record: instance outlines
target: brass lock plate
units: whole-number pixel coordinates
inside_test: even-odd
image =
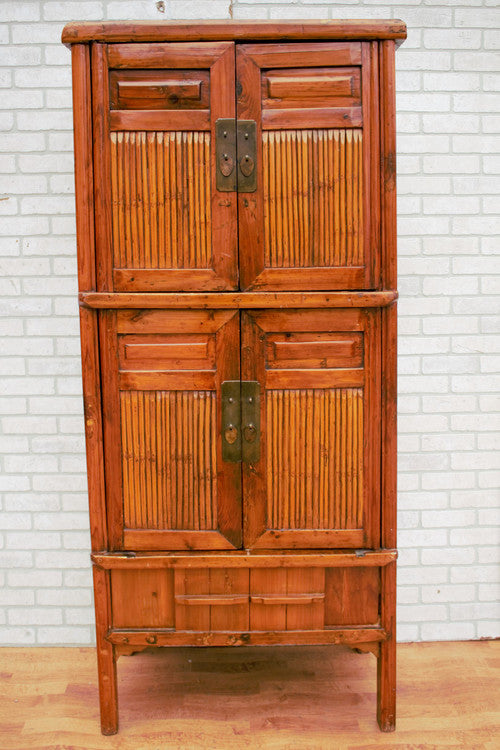
[[[257,155],[256,122],[251,120],[236,120],[232,118],[219,118],[215,124],[216,152],[216,187],[219,192],[254,192],[257,188]]]
[[[254,381],[241,381],[241,409],[242,431],[242,458],[244,462],[253,464],[259,461],[260,455],[260,387],[258,382]]]
[[[238,193],[256,192],[257,187],[257,152],[256,129],[256,122],[251,120],[237,120],[237,151],[238,173]]]
[[[222,457],[224,461],[255,463],[260,459],[260,387],[258,382],[252,381],[224,381],[221,385],[221,423]]]
[[[221,384],[221,403],[222,421],[221,425],[222,439],[222,457],[224,461],[233,462],[237,462],[241,461],[241,416],[240,393],[240,381],[226,381]]]
[[[238,176],[236,160],[236,139],[235,120],[232,118],[219,118],[215,124],[216,148],[216,186],[218,191],[225,192],[233,192],[237,190],[237,182]]]

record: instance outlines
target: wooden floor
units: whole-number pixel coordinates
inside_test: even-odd
[[[356,654],[343,647],[279,647],[228,649],[165,649],[119,658],[120,734],[105,738],[99,732],[95,652],[87,648],[0,648],[0,675],[2,690],[0,705],[0,748],[4,750],[47,749],[62,750],[141,749],[170,750],[371,750],[377,748],[500,750],[500,642],[470,642],[464,643],[403,644],[398,647],[398,720],[395,734],[381,734],[375,721],[375,658],[370,654]]]

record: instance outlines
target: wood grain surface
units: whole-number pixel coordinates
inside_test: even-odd
[[[0,665],[3,699],[0,704],[0,744],[4,750],[53,750],[59,747],[90,750],[130,750],[196,748],[207,750],[284,750],[289,747],[295,750],[410,750],[496,750],[500,744],[500,686],[497,678],[500,642],[398,644],[398,732],[389,735],[380,733],[375,720],[375,659],[369,654],[356,654],[344,646],[246,648],[242,649],[180,648],[151,651],[118,660],[120,691],[120,735],[106,738],[100,735],[95,649],[88,648],[1,648]]]
[[[277,25],[275,21],[234,21],[230,20],[216,21],[178,22],[152,21],[88,22],[74,22],[66,24],[62,33],[62,42],[66,44],[95,40],[105,40],[111,42],[145,42],[177,41],[222,40],[252,39],[277,40]],[[280,21],[278,35],[284,39],[312,40],[317,39],[393,39],[402,40],[406,38],[406,24],[399,19],[383,20],[355,20],[317,21],[313,20],[289,21]]]
[[[117,731],[116,656],[156,646],[347,644],[377,656],[377,719],[382,731],[394,731],[396,686],[395,598],[396,594],[396,318],[396,255],[394,50],[407,31],[400,21],[246,23],[232,22],[69,24],[62,33],[64,42],[93,40],[73,47],[77,217],[82,344],[92,540],[95,594],[102,730],[107,735]],[[221,384],[240,379],[258,382],[260,412],[252,417],[249,395],[232,429],[242,431],[242,462],[230,462],[222,448]],[[216,121],[255,120],[256,152],[228,153],[215,148]],[[254,163],[256,192],[221,192],[216,175],[239,157],[238,175]],[[302,686],[290,700],[297,710],[270,723],[280,730],[322,727],[321,721],[308,723]],[[205,736],[186,727],[181,745],[208,748]],[[343,728],[374,720],[358,709]],[[233,747],[245,733],[239,729],[221,748]],[[331,711],[322,709],[322,722],[332,729]],[[282,747],[301,747],[290,734]],[[322,745],[301,736],[307,749]]]

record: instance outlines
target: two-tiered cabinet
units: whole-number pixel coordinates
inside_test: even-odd
[[[385,732],[395,728],[395,602],[396,548],[395,419],[396,288],[394,52],[406,33],[400,21],[279,23],[222,22],[69,24],[62,39],[72,46],[79,279],[84,393],[102,727],[104,734],[117,732],[116,658],[119,654],[152,646],[238,646],[250,644],[342,644],[375,654],[378,660],[378,721]]]

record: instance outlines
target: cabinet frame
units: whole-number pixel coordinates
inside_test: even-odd
[[[203,23],[195,28],[191,24],[125,23],[95,24],[68,24],[63,33],[63,41],[72,47],[78,263],[83,384],[91,532],[102,730],[104,734],[114,734],[118,727],[116,664],[117,655],[153,645],[243,645],[255,643],[342,643],[373,652],[377,657],[377,718],[382,731],[392,731],[395,726],[395,637],[396,529],[396,282],[394,51],[406,35],[406,26],[400,21],[310,23],[306,22],[277,24],[224,22]],[[101,281],[106,273],[96,261],[95,241],[110,210],[100,200],[100,165],[93,174],[92,143],[100,128],[99,122],[93,120],[90,96],[92,76],[97,86],[103,69],[102,55],[105,45],[147,42],[228,41],[240,40],[251,44],[276,40],[277,33],[285,41],[342,39],[370,43],[371,75],[376,77],[380,95],[369,102],[373,119],[379,122],[380,162],[372,152],[371,169],[380,175],[378,196],[374,208],[380,228],[381,264],[373,273],[374,291],[327,292],[298,293],[226,292],[222,295],[177,293],[148,295],[138,292],[112,292]],[[111,550],[106,515],[104,433],[99,345],[101,309],[151,307],[178,309],[187,306],[241,309],[286,305],[317,307],[319,299],[327,307],[380,307],[381,327],[381,430],[383,447],[380,464],[381,507],[380,522],[380,551],[319,551],[315,553],[246,552],[194,553],[145,553],[130,557]],[[380,570],[380,625],[368,628],[343,626],[326,631],[256,634],[169,633],[161,629],[114,629],[111,607],[111,571],[116,567],[125,572],[144,568],[148,570],[174,566],[246,566],[268,568],[291,565],[322,566],[377,566]],[[91,67],[91,47],[95,61]]]

